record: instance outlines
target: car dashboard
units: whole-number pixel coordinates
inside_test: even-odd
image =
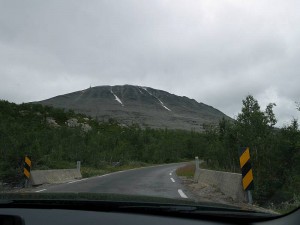
[[[290,225],[298,224],[300,217],[299,209],[288,215],[280,217],[255,219],[255,220],[246,217],[232,216],[224,216],[209,214],[198,215],[196,219],[195,215],[190,217],[180,215],[182,213],[172,214],[175,216],[170,216],[170,214],[162,215],[156,215],[151,213],[150,209],[148,213],[142,213],[103,211],[94,211],[78,210],[47,208],[0,208],[0,224],[7,225],[20,225],[18,224],[38,225],[42,224],[47,225],[53,224],[57,225],[68,224],[76,225],[87,224],[108,224],[121,225],[128,224],[132,225],[135,224],[139,225],[141,224],[145,225],[156,224],[170,224],[175,225],[179,224],[192,225],[200,225],[204,224],[209,225],[238,224],[277,225]]]

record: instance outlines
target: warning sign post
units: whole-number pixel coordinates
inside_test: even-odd
[[[239,156],[241,170],[242,172],[242,182],[243,188],[248,194],[248,199],[250,204],[252,204],[252,199],[251,190],[255,189],[254,188],[253,178],[253,174],[252,167],[250,159],[250,151],[249,147],[243,147],[241,148],[240,148],[239,152],[240,158]]]
[[[31,160],[29,156],[25,156],[24,161],[24,168],[25,184],[25,189],[28,185],[28,181],[30,177],[31,165]]]

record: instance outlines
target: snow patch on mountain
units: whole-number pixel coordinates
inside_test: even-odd
[[[111,88],[111,92],[114,96],[116,101],[118,101],[123,107],[124,105],[120,99],[118,97],[112,90]]]
[[[163,102],[159,99],[157,97],[157,99],[163,107],[169,111],[172,111],[167,107],[165,106]]]
[[[143,89],[150,95],[154,97],[147,89],[146,87],[140,87]]]
[[[148,91],[146,87],[142,87],[147,93],[157,99],[161,105],[161,106],[165,108],[166,110],[171,111],[169,108],[164,105],[164,104],[160,99],[153,95]]]
[[[139,86],[137,86],[138,91],[142,94],[143,94]]]

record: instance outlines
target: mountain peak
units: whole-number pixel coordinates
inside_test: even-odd
[[[48,105],[56,107],[74,110],[76,112],[89,115],[103,121],[113,118],[124,124],[128,124],[136,123],[144,127],[178,129],[203,131],[203,124],[211,123],[216,124],[223,117],[230,118],[218,110],[212,107],[188,98],[175,95],[165,91],[143,86],[132,85],[126,84],[127,85],[101,86],[91,87],[87,89],[59,96],[38,102],[44,105]]]

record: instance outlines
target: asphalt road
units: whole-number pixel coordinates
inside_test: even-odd
[[[69,192],[78,193],[82,192],[101,193],[113,193],[131,195],[141,195],[174,198],[192,198],[192,194],[182,185],[175,172],[175,169],[185,164],[183,163],[175,163],[177,164],[172,164],[150,167],[117,172],[95,177],[72,181],[62,184],[53,185],[36,189],[35,192],[61,192],[65,193]]]

